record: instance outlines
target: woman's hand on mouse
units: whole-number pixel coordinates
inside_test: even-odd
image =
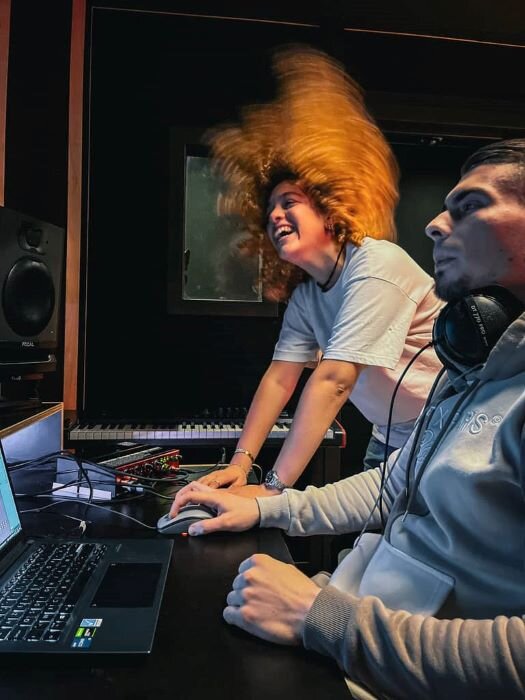
[[[198,481],[189,484],[178,493],[172,505],[170,512],[170,517],[174,517],[179,511],[181,507],[189,503],[197,503],[209,506],[217,511],[217,517],[193,523],[188,530],[189,535],[199,535],[219,531],[244,531],[258,524],[260,519],[259,508],[255,499],[249,499],[234,495],[225,490],[214,489]]]
[[[247,474],[244,468],[237,464],[231,464],[223,469],[217,470],[205,476],[201,477],[198,481],[203,484],[215,489],[229,487],[239,487],[247,484]]]

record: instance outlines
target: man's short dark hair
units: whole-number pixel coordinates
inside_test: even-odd
[[[499,141],[491,143],[482,147],[469,156],[461,168],[461,175],[462,177],[472,170],[483,165],[491,165],[506,164],[516,166],[515,170],[516,176],[510,178],[508,183],[517,193],[521,198],[525,198],[525,138],[518,138]]]

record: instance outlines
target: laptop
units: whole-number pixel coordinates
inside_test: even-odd
[[[131,539],[69,540],[65,538],[27,538],[24,534],[7,469],[3,450],[0,443],[0,663],[10,662],[20,657],[27,661],[27,654],[40,655],[47,660],[56,654],[62,658],[88,657],[91,661],[147,655],[151,651],[173,545],[172,541],[160,539]]]

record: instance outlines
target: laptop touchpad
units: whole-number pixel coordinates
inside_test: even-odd
[[[114,563],[109,566],[91,603],[91,607],[119,608],[132,607],[151,607],[154,601],[162,565],[158,563]]]

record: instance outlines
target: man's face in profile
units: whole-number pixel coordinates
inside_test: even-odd
[[[437,293],[442,299],[449,300],[463,296],[471,290],[491,285],[500,285],[505,287],[519,298],[525,301],[525,192],[520,193],[511,181],[511,177],[516,174],[516,166],[505,164],[479,166],[466,174],[446,197],[444,210],[426,228],[426,234],[433,240],[436,288]]]

